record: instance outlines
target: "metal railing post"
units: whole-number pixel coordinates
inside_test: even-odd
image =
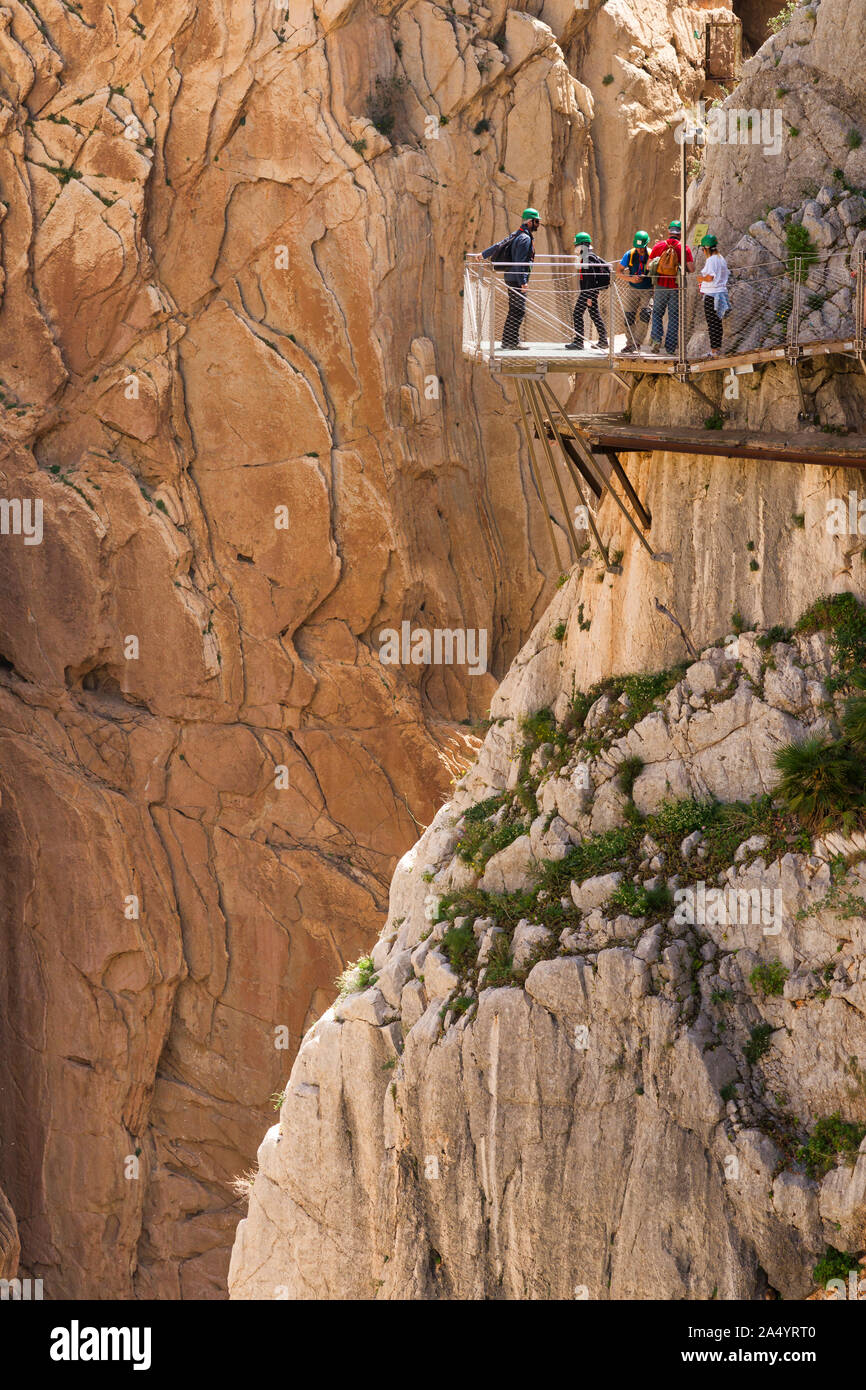
[[[485,262],[484,266],[485,314],[489,331],[488,336],[488,361],[491,366],[495,366],[496,358],[495,350],[496,334],[496,310],[495,291],[496,285],[494,268],[490,262]]]
[[[677,284],[678,294],[678,318],[677,353],[678,365],[682,372],[685,368],[686,362],[685,315],[686,271],[687,183],[686,147],[689,140],[685,132],[681,147],[681,176],[680,197],[681,203],[680,214],[679,263]]]
[[[610,280],[608,288],[608,341],[609,363],[612,370],[615,362],[615,276],[614,267],[610,267]]]
[[[866,305],[864,305],[864,295],[866,295],[866,253],[862,248],[858,253],[858,259],[855,283],[855,340],[857,351],[862,354],[866,348],[866,327],[863,322],[866,317]]]
[[[793,352],[799,352],[799,320],[801,320],[802,302],[802,287],[803,261],[802,256],[797,256],[794,262],[794,302],[791,307],[791,316],[788,320],[788,351]]]

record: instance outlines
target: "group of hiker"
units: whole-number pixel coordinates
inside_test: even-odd
[[[635,231],[632,247],[616,263],[607,263],[595,252],[589,232],[578,232],[574,238],[579,287],[573,310],[573,338],[563,346],[570,350],[598,349],[609,352],[607,329],[599,305],[600,294],[610,286],[613,268],[627,326],[625,354],[646,352],[673,355],[677,352],[679,321],[679,274],[683,256],[681,221],[671,220],[667,237],[651,246],[647,231]],[[508,296],[508,307],[501,340],[503,350],[527,350],[518,342],[527,304],[526,296],[534,258],[534,236],[540,225],[540,215],[534,207],[525,208],[519,229],[477,255],[492,262],[503,273]],[[720,355],[725,317],[731,307],[727,293],[729,269],[713,234],[706,234],[700,243],[706,257],[697,277],[703,303],[712,358]],[[587,314],[596,331],[598,340],[585,344],[584,326]],[[695,261],[690,247],[684,246],[686,275],[695,272]],[[643,324],[650,324],[646,343],[639,343]]]

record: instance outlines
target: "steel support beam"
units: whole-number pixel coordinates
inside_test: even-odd
[[[517,395],[524,433],[526,438],[530,467],[534,484],[543,508],[552,549],[559,575],[563,572],[559,552],[549,508],[546,501],[535,459],[533,442],[523,395],[524,388],[522,380],[517,380]]]
[[[579,557],[580,551],[574,527],[548,438],[544,427],[539,399],[539,386],[536,382],[526,381],[524,385],[535,423],[560,500],[573,550],[575,563]]]
[[[549,408],[548,402],[548,417],[551,428],[559,446],[572,480],[581,502],[586,511],[590,529],[604,559],[606,568],[611,569],[608,551],[602,540],[591,511],[585,500],[576,470],[572,466],[570,457],[564,447],[564,442]],[[546,386],[540,386],[538,392],[542,407],[545,403],[545,394],[553,395]],[[558,404],[553,398],[558,409]]]

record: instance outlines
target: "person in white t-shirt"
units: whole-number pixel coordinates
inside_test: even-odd
[[[717,249],[717,238],[709,233],[702,238],[701,245],[708,254],[698,278],[709,336],[711,357],[719,357],[723,336],[723,319],[730,307],[727,292],[729,273],[727,262]]]

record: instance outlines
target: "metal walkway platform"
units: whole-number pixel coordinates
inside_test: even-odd
[[[625,335],[617,334],[613,354],[594,348],[586,348],[582,352],[567,350],[559,343],[531,343],[523,350],[496,349],[495,359],[497,371],[504,376],[522,375],[531,372],[540,375],[550,372],[600,371],[609,372],[613,366],[619,372],[662,374],[674,376],[682,375],[677,356],[646,351],[626,352],[627,341]],[[689,361],[686,368],[689,374],[725,371],[740,373],[770,362],[792,360],[792,350],[786,346]],[[835,354],[858,354],[857,342],[852,337],[805,344],[794,350],[794,357],[803,359]]]
[[[664,317],[653,320],[657,291],[622,278],[617,262],[606,265],[611,283],[596,290],[582,289],[582,270],[575,256],[536,256],[524,294],[508,287],[501,272],[489,263],[468,258],[464,270],[463,353],[504,376],[591,372],[671,375],[683,379],[709,372],[743,373],[779,360],[796,364],[803,359],[834,354],[854,354],[866,370],[866,255],[852,250],[820,257],[816,254],[769,266],[729,268],[730,311],[725,315],[720,356],[711,356],[703,297],[695,275],[686,275]],[[517,312],[520,349],[502,348],[502,336],[508,314]],[[649,350],[652,333],[665,342],[665,350]],[[570,350],[565,345],[576,336],[586,344],[582,350]],[[604,350],[589,343],[600,336],[608,338]]]
[[[616,265],[609,266],[611,283],[593,292],[591,336],[608,338],[603,350],[583,338],[585,347],[572,351],[565,344],[587,332],[580,266],[575,256],[535,257],[525,299],[491,264],[468,260],[464,280],[463,352],[503,378],[514,380],[533,481],[543,507],[555,563],[562,572],[554,518],[545,494],[536,448],[540,449],[559,502],[558,509],[575,561],[584,563],[591,541],[579,540],[566,495],[569,486],[580,501],[579,513],[609,573],[619,572],[600,536],[594,510],[607,495],[653,561],[671,562],[670,555],[655,552],[648,539],[653,517],[628,476],[621,453],[668,452],[866,469],[866,436],[839,436],[806,429],[792,433],[638,424],[617,417],[568,415],[547,379],[548,374],[610,373],[627,388],[626,374],[666,375],[679,381],[709,407],[708,426],[722,424],[727,412],[692,379],[701,373],[747,373],[766,363],[789,362],[799,395],[801,424],[818,423],[799,369],[804,359],[835,354],[852,354],[866,373],[866,256],[852,252],[806,258],[769,268],[732,268],[729,292],[731,311],[724,316],[723,355],[712,357],[699,286],[680,281],[675,299],[665,301],[674,322],[652,321],[654,291],[616,276]],[[676,352],[647,351],[648,336],[665,331]],[[518,332],[519,350],[501,347],[508,315],[507,337]]]

